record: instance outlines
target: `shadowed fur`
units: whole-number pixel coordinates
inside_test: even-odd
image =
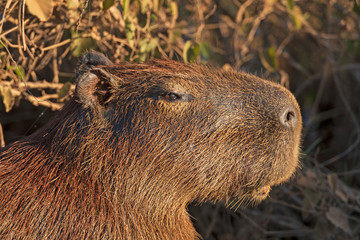
[[[77,85],[75,95],[45,127],[33,134],[0,150],[0,239],[193,239],[198,237],[186,210],[188,204],[192,202],[240,200],[258,202],[266,197],[271,187],[289,179],[298,165],[301,119],[299,108],[292,94],[283,87],[248,74],[221,70],[193,64],[188,65],[170,60],[155,60],[142,64],[127,63],[115,65],[99,53],[87,53],[77,71]],[[287,115],[280,120],[284,110]]]

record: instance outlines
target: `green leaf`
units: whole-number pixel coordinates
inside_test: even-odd
[[[178,17],[178,7],[176,2],[172,1],[170,4],[170,9],[172,18],[172,22],[173,21],[175,22]]]
[[[189,62],[195,62],[197,57],[199,56],[200,50],[200,46],[199,44],[195,44],[193,48],[191,49],[190,50],[189,58]]]
[[[17,66],[8,66],[7,69],[10,70],[14,71],[17,76],[18,76],[21,81],[24,81],[25,75],[25,71],[23,67],[19,65]]]
[[[139,41],[139,47],[140,47],[139,51],[142,53],[146,52],[148,47],[149,40],[147,39],[141,39],[143,40]]]
[[[134,24],[127,19],[125,22],[125,34],[130,46],[133,46],[134,44],[135,30],[136,28]]]
[[[68,9],[68,10],[72,9],[76,9],[80,7],[80,3],[79,0],[69,0],[67,1]]]
[[[225,14],[230,16],[233,20],[235,18],[238,10],[238,8],[235,4],[233,0],[220,0],[222,1],[218,1],[219,7],[222,11],[225,11]]]
[[[14,70],[16,74],[21,80],[22,81],[24,81],[25,75],[25,71],[23,67],[21,66],[16,66]]]
[[[75,24],[78,20],[80,16],[80,8],[81,8],[79,0],[67,0],[67,13],[69,20],[68,20],[71,25]],[[74,29],[74,27],[70,29],[70,32],[74,32],[75,27]]]
[[[15,103],[15,97],[12,95],[11,88],[7,87],[1,87],[0,85],[0,94],[2,98],[3,103],[5,107],[5,111],[8,112],[11,110]]]
[[[294,26],[296,30],[302,29],[301,28],[303,24],[302,21],[305,15],[303,15],[301,9],[297,6],[295,4],[294,0],[286,0],[286,6],[288,11],[291,16],[293,23]]]
[[[154,14],[153,13],[150,15],[151,19],[152,20],[157,21],[158,19],[158,17]]]
[[[293,10],[295,5],[294,0],[286,0],[286,5],[289,10]]]
[[[360,16],[360,6],[357,2],[356,0],[353,0],[354,3],[353,10],[356,14]]]
[[[60,99],[66,96],[69,92],[71,87],[71,83],[70,82],[66,82],[59,91],[58,94],[58,98]]]
[[[150,51],[154,50],[158,45],[159,39],[157,38],[152,38],[149,43],[149,47],[148,45],[149,51]]]
[[[274,46],[272,46],[268,48],[268,50],[269,64],[270,64],[272,68],[277,69],[278,67],[278,62],[276,56],[276,51]]]
[[[144,62],[149,55],[149,53],[152,53],[156,48],[158,44],[158,38],[154,38],[150,39],[146,38],[139,41],[139,50],[140,54],[139,55],[138,62]]]
[[[127,15],[129,7],[130,1],[131,0],[123,0],[123,11],[124,19],[127,19]]]
[[[208,42],[204,41],[200,44],[200,54],[202,59],[207,60],[210,58],[211,52],[211,48]]]
[[[297,30],[301,29],[302,25],[303,14],[302,13],[301,9],[297,6],[296,5],[292,11],[291,16],[292,16],[293,24],[296,30]]]
[[[150,6],[150,4],[151,4],[149,0],[138,0],[138,2],[140,7],[140,11],[143,15],[144,14],[149,10]]]
[[[71,47],[72,53],[74,57],[80,57],[83,53],[96,47],[96,41],[93,39],[89,37],[85,38],[77,38],[71,43]]]
[[[140,53],[137,59],[136,58],[136,62],[141,63],[145,62],[147,56],[146,53]]]
[[[168,29],[168,31],[170,43],[175,43],[178,38],[181,37],[184,27],[186,27],[187,23],[188,22],[181,20],[183,21],[178,22],[174,28],[172,28]]]
[[[200,51],[200,45],[198,44],[192,44],[192,41],[189,40],[185,43],[183,51],[183,56],[184,60],[186,63],[190,62],[194,62],[199,55]]]
[[[103,9],[104,11],[108,9],[112,6],[113,6],[114,2],[114,0],[104,0],[103,3]]]
[[[355,56],[358,55],[360,55],[360,40],[353,40],[351,39],[347,36],[344,40],[344,44],[345,48],[347,51]]]
[[[187,40],[184,46],[183,51],[183,58],[185,63],[188,63],[188,52],[192,45],[192,42],[189,40]]]

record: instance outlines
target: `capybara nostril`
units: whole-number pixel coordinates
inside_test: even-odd
[[[298,121],[298,117],[295,108],[292,106],[285,108],[280,114],[280,123],[284,126],[288,128],[294,128],[296,125]]]

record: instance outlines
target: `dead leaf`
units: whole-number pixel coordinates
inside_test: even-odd
[[[344,203],[347,203],[348,201],[348,195],[344,192],[338,189],[336,190],[335,191],[335,195],[339,197]]]
[[[54,1],[52,0],[26,0],[25,2],[28,9],[31,14],[39,18],[40,21],[47,21],[50,17],[52,14],[54,5]]]
[[[336,174],[328,174],[327,176],[328,184],[330,188],[333,192],[335,192],[337,188],[337,185],[338,179]]]
[[[317,205],[319,201],[323,198],[323,194],[320,192],[313,191],[305,188],[306,189],[303,189],[304,198],[302,204],[302,209],[305,211],[302,211],[302,219],[306,219],[311,216],[311,212],[313,212]]]
[[[316,218],[316,223],[314,229],[314,239],[332,239],[328,237],[331,235],[335,227],[334,226],[331,222],[327,221],[325,217],[320,216]]]
[[[8,112],[11,110],[15,103],[15,97],[12,95],[11,88],[7,87],[0,87],[0,94],[2,98],[3,103],[5,106],[5,111]]]
[[[327,219],[335,226],[350,234],[351,234],[351,230],[350,229],[348,220],[346,214],[340,209],[336,207],[330,207],[327,213],[326,214]]]
[[[331,174],[327,176],[328,180],[328,184],[337,197],[345,203],[351,202],[355,202],[358,203],[360,198],[360,191],[356,190],[356,189],[346,185],[345,183],[334,174]]]
[[[314,172],[309,169],[305,171],[304,174],[299,176],[297,180],[297,184],[301,186],[315,191],[317,188],[318,182],[317,177]]]

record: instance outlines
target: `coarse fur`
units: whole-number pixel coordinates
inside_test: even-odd
[[[222,70],[194,64],[185,64],[169,60],[154,60],[143,64],[127,63],[115,65],[99,53],[87,53],[77,71],[77,84],[74,96],[55,117],[45,127],[33,134],[0,150],[0,239],[11,239],[194,239],[199,237],[193,227],[186,209],[190,202],[243,200],[257,203],[267,196],[271,186],[282,183],[291,177],[298,165],[301,124],[301,118],[298,105],[292,94],[281,86],[245,73]],[[279,114],[291,108],[291,113],[286,119],[292,122],[287,127],[279,121]]]

